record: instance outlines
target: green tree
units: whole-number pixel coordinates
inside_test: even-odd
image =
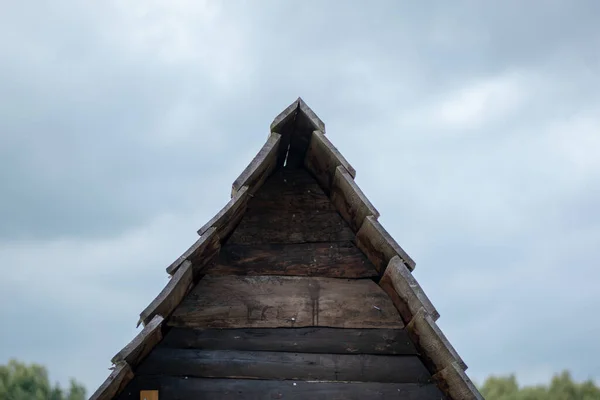
[[[600,400],[600,388],[591,380],[580,383],[575,382],[568,371],[565,371],[560,374],[554,376],[548,385],[543,385],[524,387],[520,387],[514,375],[499,377],[493,376],[488,378],[480,389],[481,393],[486,400]]]
[[[0,400],[86,400],[86,394],[85,388],[75,380],[71,380],[68,390],[64,390],[57,384],[53,386],[50,382],[46,368],[37,364],[28,365],[11,359],[6,366],[0,366]]]

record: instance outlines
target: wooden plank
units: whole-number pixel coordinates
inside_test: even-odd
[[[437,373],[433,377],[440,389],[451,399],[478,400],[484,400],[484,398],[473,383],[466,374],[458,363],[454,362],[452,364]]]
[[[356,232],[362,225],[367,216],[371,216],[376,219],[379,217],[379,213],[359,188],[352,177],[344,167],[340,165],[336,169],[332,186],[331,195],[331,201],[344,219],[350,226],[352,230]]]
[[[335,146],[327,139],[323,132],[317,130],[313,132],[304,162],[305,167],[314,175],[321,186],[328,193],[331,189],[336,169],[340,165],[344,167],[353,178],[356,176],[356,171],[339,152]]]
[[[170,348],[225,350],[257,351],[299,352],[308,353],[359,354],[416,355],[416,350],[405,329],[349,329],[327,328],[295,328],[229,329],[204,329],[172,328],[159,346]]]
[[[374,278],[379,276],[378,272],[362,252],[351,241],[343,242],[304,243],[294,244],[271,244],[247,245],[225,244],[222,248],[216,261],[205,272],[212,275],[275,275],[316,276],[336,278]]]
[[[162,340],[162,333],[161,329],[163,321],[163,317],[159,315],[155,315],[149,323],[137,334],[135,338],[118,353],[113,357],[112,362],[114,365],[124,361],[134,368],[138,365],[141,360]]]
[[[299,111],[295,119],[293,131],[291,133],[290,143],[287,158],[285,165],[287,167],[297,168],[303,166],[307,151],[313,131],[323,128],[324,130],[324,124],[302,100],[299,100],[300,104]]]
[[[125,386],[133,379],[133,373],[130,366],[125,361],[114,366],[114,368],[109,376],[93,394],[91,395],[90,400],[111,400],[120,393]]]
[[[312,130],[320,130],[324,135],[326,131],[324,123],[303,100],[302,98],[299,98],[298,101],[299,110],[304,114],[311,124]]]
[[[169,321],[170,326],[202,328],[262,328],[318,326],[327,327],[360,328],[402,328],[403,324],[397,311],[386,293],[370,279],[352,280],[327,278],[274,276],[216,276],[206,275],[173,313]]]
[[[184,261],[189,260],[193,265],[196,270],[201,269],[206,263],[210,261],[215,254],[220,250],[220,239],[216,228],[211,227],[186,251],[166,269],[168,274],[173,275],[183,263]]]
[[[158,390],[143,390],[141,391],[140,392],[140,400],[159,400]]]
[[[297,353],[280,352],[178,349],[156,348],[137,369],[137,374],[150,375],[166,374],[210,378],[237,378],[287,380],[315,380],[394,383],[428,383],[432,380],[430,373],[417,356],[360,355]]]
[[[382,275],[390,260],[395,256],[399,256],[411,271],[415,269],[415,263],[412,259],[389,234],[377,220],[372,216],[367,216],[356,235],[356,241],[358,248],[363,251]]]
[[[160,315],[165,319],[177,307],[189,290],[193,282],[193,276],[192,263],[187,259],[177,270],[165,287],[140,315],[140,322],[146,325],[153,319],[155,315]]]
[[[441,330],[430,315],[426,312],[424,308],[421,308],[407,325],[407,329],[412,339],[431,371],[435,373],[447,367],[455,361],[462,369],[466,370],[467,366],[447,339]]]
[[[251,162],[234,182],[232,186],[232,197],[244,186],[248,186],[249,193],[252,194],[257,190],[276,167],[277,158],[277,154],[281,137],[278,133],[272,133],[265,144]]]
[[[379,284],[390,297],[394,303],[405,323],[411,321],[414,315],[422,308],[431,316],[434,321],[439,318],[439,314],[412,274],[398,256],[394,256],[390,261]]]
[[[281,134],[282,128],[294,119],[298,109],[299,105],[299,99],[297,99],[279,114],[273,121],[270,126],[270,132],[275,132]]]
[[[223,209],[222,209],[209,221],[196,232],[201,236],[207,232],[211,227],[215,228],[221,240],[225,240],[237,225],[243,216],[249,199],[248,192],[248,186],[243,186],[232,198]]]
[[[153,387],[160,390],[161,400],[271,400],[275,399],[294,400],[375,400],[392,399],[415,400],[444,400],[445,397],[435,384],[405,383],[388,383],[328,382],[286,381],[260,380],[227,379],[157,376],[137,376],[134,380],[121,394],[117,400],[139,400],[139,387]]]

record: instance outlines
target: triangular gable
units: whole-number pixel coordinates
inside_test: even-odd
[[[356,171],[325,136],[325,125],[303,101],[299,98],[276,117],[271,126],[271,132],[264,146],[232,185],[232,198],[222,210],[198,231],[200,238],[166,269],[171,278],[163,290],[139,316],[144,328],[130,343],[113,358],[114,368],[110,376],[93,395],[91,399],[113,399],[131,379],[138,365],[163,338],[166,327],[164,323],[201,278],[209,265],[218,265],[222,247],[236,245],[227,242],[246,214],[250,200],[273,174],[282,167],[303,167],[316,179],[323,193],[327,195],[351,231],[356,234],[355,244],[376,270],[375,280],[388,295],[401,316],[410,337],[439,388],[451,399],[482,399],[480,394],[464,372],[468,368],[447,340],[435,322],[439,315],[412,274],[415,263],[378,221],[379,214],[354,181]]]

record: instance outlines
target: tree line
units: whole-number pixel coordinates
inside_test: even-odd
[[[600,388],[593,381],[575,382],[568,370],[554,376],[548,384],[535,386],[520,386],[515,375],[505,376],[490,376],[479,388],[484,398],[488,400],[600,400]],[[67,388],[62,388],[57,384],[51,384],[46,367],[36,364],[27,364],[12,359],[7,365],[0,365],[0,400],[86,400],[86,390],[83,385],[72,379]]]

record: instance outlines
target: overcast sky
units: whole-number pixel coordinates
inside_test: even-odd
[[[52,379],[65,383],[71,375],[85,383],[90,393],[108,376],[111,357],[135,336],[138,315],[167,282],[165,268],[197,238],[196,231],[228,201],[232,182],[266,141],[271,120],[300,95],[326,124],[329,138],[357,170],[356,181],[380,212],[380,221],[416,261],[415,275],[442,316],[437,322],[469,366],[469,376],[480,383],[488,374],[516,373],[522,383],[542,382],[563,369],[571,369],[577,379],[600,378],[600,320],[594,315],[600,304],[600,61],[600,3],[596,0],[412,1],[326,2],[158,0],[104,1],[41,0],[2,3],[0,17],[0,364],[12,357],[48,365]]]

